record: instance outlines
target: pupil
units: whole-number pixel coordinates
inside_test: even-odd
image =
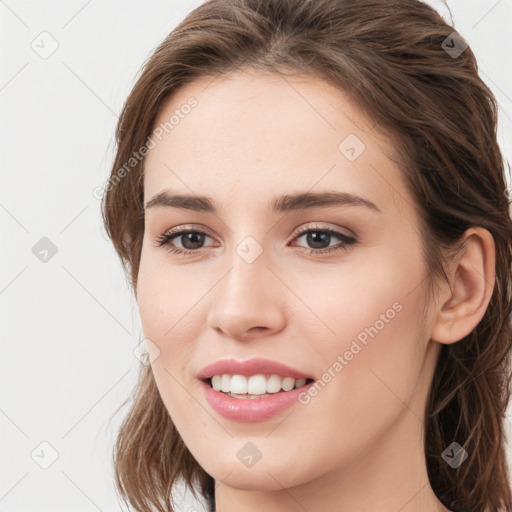
[[[200,246],[204,238],[204,234],[196,232],[191,232],[184,235],[182,235],[182,243],[184,248],[193,250],[198,248],[200,248],[193,245],[195,244],[199,244]],[[192,246],[189,245],[188,242],[192,242]],[[195,241],[193,240],[196,239]]]
[[[314,244],[316,244],[321,243],[319,244],[326,243],[327,247],[329,245],[330,233],[318,232],[307,233],[307,240],[308,244],[312,244],[313,248],[323,248],[318,246]]]

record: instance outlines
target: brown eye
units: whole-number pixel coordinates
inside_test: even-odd
[[[304,237],[309,247],[299,246],[304,250],[309,252],[309,254],[322,254],[346,250],[348,246],[354,244],[357,240],[353,237],[329,228],[306,228],[299,233],[295,238],[295,240]],[[337,246],[329,247],[330,244],[333,238],[341,241],[341,246],[339,242]]]
[[[159,237],[158,236],[157,242],[159,246],[166,246],[170,252],[181,254],[192,254],[199,251],[202,247],[204,243],[205,237],[211,238],[206,233],[196,230],[176,230],[169,233],[165,233]],[[182,245],[182,248],[175,246],[175,239]]]

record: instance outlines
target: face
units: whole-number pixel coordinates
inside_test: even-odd
[[[137,298],[144,334],[158,353],[151,367],[164,404],[186,445],[199,464],[213,477],[235,488],[269,490],[303,484],[364,462],[368,454],[392,449],[390,439],[419,444],[422,413],[439,349],[430,342],[428,318],[424,321],[426,274],[416,213],[397,164],[391,159],[393,144],[369,122],[344,93],[313,77],[285,77],[239,71],[221,79],[204,78],[179,90],[162,109],[157,127],[174,116],[171,129],[157,129],[146,161],[144,182],[145,228],[138,283]],[[294,400],[269,414],[227,417],[209,403],[200,371],[220,359],[248,360],[262,358],[281,363],[315,380],[303,386]],[[210,198],[211,208],[188,209],[163,194]],[[258,409],[257,399],[230,398],[246,407]],[[332,195],[291,198],[280,201],[284,196],[328,193]]]

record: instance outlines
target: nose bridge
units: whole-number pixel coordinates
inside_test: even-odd
[[[218,291],[217,300],[223,303],[223,307],[233,311],[243,308],[254,311],[256,310],[260,301],[261,294],[266,295],[271,291],[267,287],[262,285],[267,282],[270,272],[267,267],[267,259],[262,251],[259,255],[255,255],[256,248],[249,242],[244,241],[234,248],[232,256],[229,258],[230,262],[230,270],[223,281]]]
[[[230,267],[227,273],[217,286],[208,322],[212,328],[220,329],[231,336],[240,338],[246,336],[247,331],[255,327],[277,330],[284,319],[284,313],[278,304],[280,293],[276,288],[278,281],[267,267],[268,261],[267,254],[263,251],[263,247],[252,237],[245,237],[237,246],[233,247],[233,252],[228,258]]]

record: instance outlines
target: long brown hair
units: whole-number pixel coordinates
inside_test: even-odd
[[[200,77],[224,75],[242,67],[275,72],[290,72],[322,78],[344,91],[375,124],[378,129],[394,137],[397,158],[420,215],[425,260],[430,270],[429,282],[444,274],[446,250],[456,247],[462,235],[470,226],[482,226],[493,235],[496,248],[496,282],[487,311],[477,327],[460,342],[442,346],[425,410],[425,453],[431,486],[440,500],[452,510],[470,512],[512,511],[512,501],[505,447],[505,411],[510,398],[512,314],[512,230],[503,159],[496,139],[497,107],[495,96],[479,77],[474,53],[434,9],[417,0],[210,0],[195,9],[170,33],[149,58],[124,105],[116,131],[117,150],[110,178],[104,190],[102,212],[106,230],[136,293],[144,225],[143,192],[144,158],[130,160],[147,142],[164,103],[178,89]],[[131,398],[131,407],[119,431],[113,455],[116,485],[126,503],[141,512],[172,510],[171,489],[181,479],[193,490],[197,486],[203,497],[213,497],[214,481],[194,460],[171,421],[158,392],[150,366],[142,365],[138,384]],[[441,453],[456,440],[469,456],[456,470],[444,461]]]

